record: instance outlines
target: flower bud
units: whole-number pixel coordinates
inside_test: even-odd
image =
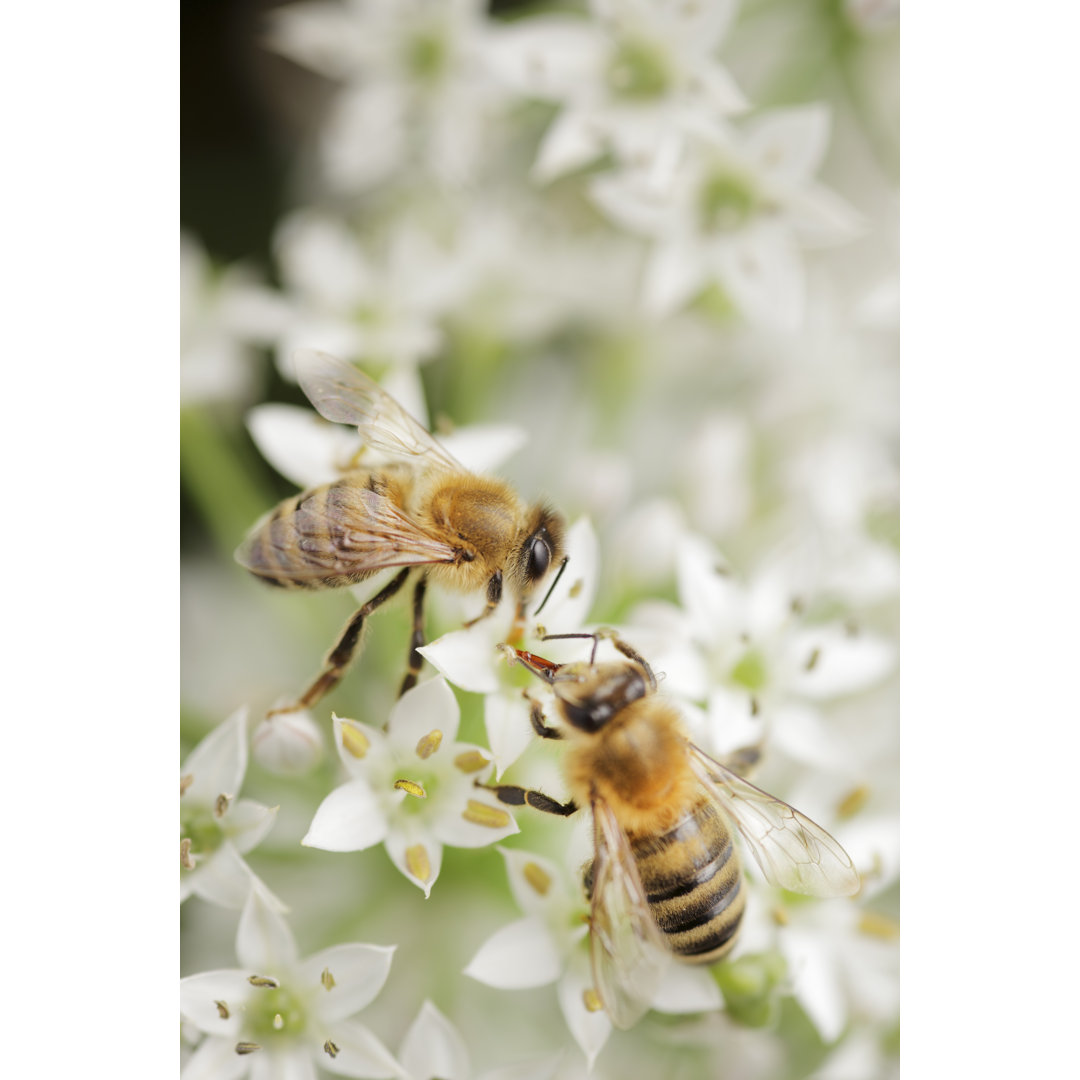
[[[257,726],[252,739],[254,758],[268,771],[281,775],[300,775],[308,772],[316,766],[322,758],[324,749],[323,735],[308,711],[299,710],[269,715]]]

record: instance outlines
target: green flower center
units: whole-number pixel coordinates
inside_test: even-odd
[[[703,227],[712,232],[732,232],[742,227],[760,208],[761,203],[758,194],[748,179],[732,172],[720,171],[712,174],[703,185],[700,195],[700,214]]]
[[[654,99],[664,95],[671,87],[673,81],[670,66],[666,56],[654,43],[643,39],[627,38],[620,44],[607,69],[607,82],[614,93],[623,98],[639,101]]]
[[[204,807],[186,808],[182,806],[180,818],[181,828],[180,836],[191,841],[191,856],[212,854],[219,848],[224,839],[224,834],[220,827],[219,821],[209,809]]]
[[[276,1038],[294,1037],[304,1032],[307,1021],[307,1014],[303,1003],[287,987],[266,988],[250,995],[247,1005],[247,1030],[254,1041],[262,1045]]]
[[[730,677],[733,682],[753,693],[757,692],[763,689],[767,681],[767,670],[764,659],[760,652],[755,649],[749,649],[740,659],[731,670]]]

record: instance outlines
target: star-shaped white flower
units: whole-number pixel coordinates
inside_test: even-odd
[[[522,679],[520,669],[508,666],[497,647],[510,639],[517,601],[508,595],[494,613],[463,629],[451,631],[419,650],[446,678],[463,689],[485,695],[485,729],[499,775],[519,757],[535,736],[529,720],[530,705],[521,692],[526,688],[543,698],[541,684]],[[563,574],[551,588],[550,596],[534,595],[520,647],[556,660],[575,658],[582,648],[582,641],[543,641],[544,634],[579,633],[586,629],[586,618],[596,592],[598,569],[598,543],[590,520],[581,517],[567,532],[565,549],[567,561]],[[535,611],[542,603],[543,608],[538,616]]]
[[[213,903],[235,909],[243,907],[256,883],[279,908],[283,907],[253,873],[242,857],[263,839],[274,822],[277,810],[238,796],[246,773],[248,749],[246,723],[247,711],[243,706],[205,737],[189,754],[180,773],[181,903],[193,894]]]
[[[242,1076],[314,1078],[316,1064],[334,1074],[375,1079],[409,1076],[368,1027],[351,1018],[376,998],[387,978],[395,948],[357,943],[334,946],[301,960],[294,937],[282,917],[267,902],[261,889],[254,889],[246,904],[238,928],[236,948],[240,969],[203,972],[180,980],[180,1006],[183,1019],[207,1034],[205,1039],[188,1059],[181,1073],[182,1080],[237,1080]]]
[[[606,151],[649,170],[665,170],[678,155],[687,129],[705,118],[728,115],[745,107],[743,96],[715,55],[737,9],[736,0],[715,0],[706,4],[647,2],[643,0],[591,0],[591,21],[556,14],[527,17],[493,34],[490,61],[494,70],[517,92],[562,105],[540,148],[534,171],[539,179],[548,180],[594,161]]]
[[[598,999],[593,983],[588,950],[588,908],[582,887],[552,860],[525,851],[500,849],[506,862],[511,889],[525,917],[497,930],[479,949],[464,972],[482,983],[501,989],[520,989],[556,984],[559,1003],[569,1030],[586,1056],[590,1068],[609,1037],[612,1026]],[[720,992],[705,970],[672,963],[655,997],[654,1007],[664,1012],[685,1013],[710,1011],[722,1007]]]
[[[488,779],[492,765],[491,755],[478,746],[456,742],[460,713],[453,692],[441,677],[415,686],[396,703],[384,732],[358,721],[334,717],[335,740],[350,780],[330,793],[318,809],[302,844],[332,851],[359,851],[382,843],[398,869],[428,896],[441,868],[443,846],[482,847],[519,831],[516,823],[502,803],[476,783]]]
[[[595,178],[590,189],[595,200],[614,222],[654,240],[643,286],[645,305],[655,314],[667,316],[711,284],[720,287],[727,301],[750,322],[789,331],[803,324],[806,288],[800,247],[807,243],[834,243],[851,238],[857,232],[858,218],[842,200],[813,179],[823,159],[829,134],[829,113],[820,105],[764,113],[737,129],[729,124],[701,126],[665,177],[635,166]]]

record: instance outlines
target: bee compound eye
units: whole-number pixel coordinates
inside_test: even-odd
[[[531,541],[528,556],[528,572],[530,579],[535,580],[542,578],[549,568],[551,559],[551,550],[546,537],[537,534]]]

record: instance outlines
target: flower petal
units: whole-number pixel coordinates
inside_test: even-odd
[[[678,1014],[713,1011],[723,1007],[723,999],[717,984],[708,972],[700,968],[693,968],[680,964],[668,964],[662,983],[653,1000],[653,1007],[661,1012]]]
[[[511,697],[498,693],[485,695],[484,704],[484,724],[488,743],[496,765],[497,778],[518,759],[536,737],[529,720],[529,707],[518,694]]]
[[[408,828],[395,828],[390,831],[385,840],[386,851],[401,873],[424,891],[425,897],[429,897],[431,889],[440,874],[442,857],[442,844],[419,824],[410,822]]]
[[[251,974],[276,976],[285,973],[294,966],[298,958],[296,942],[286,922],[268,901],[265,889],[254,888],[241,916],[237,931],[236,950],[238,960],[243,968],[249,968]]]
[[[214,854],[198,865],[194,871],[182,871],[188,892],[197,895],[211,903],[234,910],[242,908],[248,900],[253,887],[261,886],[280,911],[286,906],[269,892],[247,864],[231,842],[226,840]]]
[[[593,989],[593,982],[586,955],[583,951],[576,954],[572,966],[558,983],[557,992],[560,1006],[568,1026],[577,1043],[586,1056],[590,1071],[611,1032],[612,1026],[606,1011],[590,1011],[585,1004],[585,992]]]
[[[310,1046],[293,1044],[284,1046],[263,1049],[250,1056],[250,1080],[318,1080],[315,1064],[312,1059]]]
[[[315,993],[315,1006],[322,1021],[329,1024],[348,1017],[363,1009],[377,997],[386,981],[396,946],[383,946],[355,943],[350,943],[331,947],[314,954],[302,962],[299,971],[300,978],[305,986],[320,987]]]
[[[500,688],[495,669],[495,652],[489,634],[482,621],[470,628],[452,631],[418,650],[435,668],[451,682],[469,692],[485,694],[497,692]]]
[[[793,636],[788,650],[793,669],[790,686],[793,693],[814,701],[824,701],[870,688],[882,680],[893,668],[896,656],[895,647],[883,638],[864,632],[853,636],[839,626],[809,628]]]
[[[181,768],[181,776],[191,776],[192,780],[181,797],[189,804],[213,804],[219,795],[236,796],[242,786],[247,764],[247,706],[238,709],[225,721],[209,733],[191,752]]]
[[[431,832],[443,843],[455,847],[474,848],[486,846],[520,832],[517,823],[507,806],[499,801],[496,797],[477,788],[467,778],[461,777],[464,782],[459,797],[454,799],[448,795],[445,811],[431,820]]]
[[[401,1064],[413,1080],[438,1077],[442,1080],[468,1080],[471,1075],[468,1052],[461,1035],[450,1021],[429,1001],[425,1001],[405,1036],[400,1051]]]
[[[310,408],[276,403],[256,405],[247,415],[248,430],[262,455],[278,472],[302,488],[314,487],[338,479],[343,468],[362,446],[356,431],[328,422]]]
[[[522,428],[512,425],[487,424],[464,427],[440,438],[445,449],[470,471],[482,473],[494,470],[513,454],[527,443],[527,435]]]
[[[419,742],[434,730],[442,732],[440,747],[454,744],[459,727],[460,711],[455,696],[444,678],[436,677],[419,684],[402,696],[393,707],[388,722],[388,738],[395,751],[406,754],[414,753]]]
[[[830,114],[824,105],[808,105],[802,107],[769,111],[747,124],[745,130],[747,150],[764,174],[786,185],[800,185],[810,180],[816,173],[823,159],[829,138]]]
[[[403,1080],[410,1080],[409,1076],[379,1039],[364,1024],[348,1020],[335,1023],[329,1035],[336,1047],[336,1054],[333,1058],[328,1054],[319,1057],[319,1065],[328,1071],[338,1075],[376,1080],[399,1077]]]
[[[250,799],[240,799],[230,805],[222,820],[222,830],[234,844],[237,851],[243,854],[251,850],[263,839],[273,826],[278,811],[277,807],[269,807]]]
[[[530,916],[504,926],[485,941],[465,969],[465,974],[487,985],[502,989],[521,989],[547,985],[558,978],[563,968],[563,958],[551,930],[541,919]]]
[[[366,779],[355,779],[333,790],[321,803],[301,844],[305,846],[340,852],[364,850],[383,841],[386,837],[388,825],[385,814]]]
[[[221,1036],[235,1039],[240,1032],[244,1010],[244,1004],[252,991],[246,972],[233,969],[205,972],[189,976],[180,980],[180,1013],[201,1031],[213,1036]],[[226,1006],[223,1014],[218,1002]]]
[[[185,1064],[180,1074],[180,1080],[235,1080],[249,1072],[251,1062],[249,1057],[237,1054],[235,1050],[236,1038],[209,1037],[200,1044]]]

